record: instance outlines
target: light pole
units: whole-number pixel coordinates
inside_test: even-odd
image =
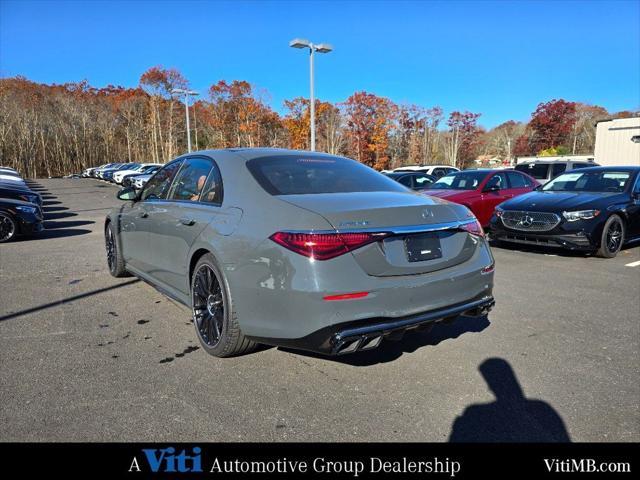
[[[310,51],[310,123],[311,143],[310,150],[315,152],[315,110],[314,87],[314,52],[323,53],[327,53],[333,50],[333,47],[329,44],[324,43],[318,44],[314,44],[305,39],[296,38],[289,42],[289,47],[298,48],[308,48]]]
[[[184,95],[185,101],[186,127],[188,148],[188,152],[191,153],[191,138],[190,134],[189,113],[189,96],[195,96],[199,95],[199,92],[195,91],[178,88],[171,89],[171,94],[180,94]]]

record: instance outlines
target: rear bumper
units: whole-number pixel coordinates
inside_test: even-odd
[[[373,318],[342,323],[329,326],[314,332],[304,337],[295,339],[281,338],[248,337],[257,342],[272,345],[310,351],[328,355],[338,355],[376,348],[384,338],[392,334],[414,329],[419,329],[445,319],[451,319],[459,316],[470,317],[481,317],[488,314],[495,304],[494,297],[487,295],[460,304],[428,311],[404,317],[394,318]]]

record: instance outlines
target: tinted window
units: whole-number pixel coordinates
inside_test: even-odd
[[[194,201],[198,201],[212,166],[211,162],[207,159],[203,158],[190,158],[184,161],[184,164],[177,175],[168,198],[173,200]]]
[[[182,164],[182,161],[178,161],[169,164],[157,172],[147,183],[141,196],[142,200],[153,199],[164,199],[167,195],[173,179]]]
[[[449,169],[439,168],[435,168],[437,169],[434,169],[432,174],[437,178],[439,178],[443,176],[447,173]]]
[[[434,180],[430,177],[425,175],[415,175],[414,178],[415,188],[418,189],[425,189],[427,188],[432,184]]]
[[[557,177],[548,183],[543,188],[544,191],[560,191],[593,192],[623,192],[629,180],[631,173],[612,170],[602,171],[583,171],[579,172],[568,172]]]
[[[515,172],[506,172],[510,183],[511,188],[525,188],[529,186],[531,182],[523,175]]]
[[[475,190],[487,175],[487,171],[464,171],[449,174],[439,179],[431,185],[430,189],[443,189],[466,190]]]
[[[564,172],[565,172],[567,165],[562,163],[558,164],[553,164],[552,167],[552,177],[554,177]]]
[[[633,191],[635,193],[640,193],[640,171],[636,176],[636,180],[635,185]]]
[[[208,177],[201,195],[200,200],[202,202],[211,203],[221,205],[223,197],[223,186],[221,176],[219,170],[216,165],[213,165],[212,169]]]
[[[507,189],[508,187],[507,178],[505,173],[497,173],[492,176],[487,183],[484,188],[490,188],[497,187],[500,189]]]
[[[516,165],[515,170],[520,171],[526,173],[536,179],[544,179],[548,178],[547,173],[548,175],[549,164],[533,163],[528,164],[524,164]]]
[[[585,163],[574,163],[572,167],[574,169],[585,168],[594,165],[592,165]]]
[[[412,182],[412,176],[410,175],[406,175],[395,179],[400,183],[410,188],[412,188],[413,187]]]
[[[247,162],[247,166],[254,177],[264,190],[273,195],[311,194],[386,191],[406,192],[405,188],[393,180],[356,161],[340,157],[324,156],[310,154],[298,156],[278,156],[257,158]]]

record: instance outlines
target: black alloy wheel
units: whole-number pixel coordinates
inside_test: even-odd
[[[622,219],[617,215],[612,215],[604,224],[600,248],[598,251],[598,256],[605,258],[614,258],[620,250],[624,242],[625,230]]]
[[[201,340],[205,344],[210,347],[215,347],[220,341],[223,332],[225,313],[225,304],[222,289],[219,281],[213,269],[208,264],[201,264],[195,274],[192,292],[192,303],[193,317],[195,325]]]
[[[16,222],[8,213],[0,212],[0,243],[9,241],[15,236],[17,229]]]

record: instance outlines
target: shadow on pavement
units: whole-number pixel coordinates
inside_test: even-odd
[[[484,361],[479,367],[480,372],[497,399],[490,403],[469,405],[454,422],[449,438],[449,442],[570,442],[570,436],[560,415],[547,403],[541,400],[532,400],[526,398],[512,368],[508,362],[500,358],[491,358]]]
[[[45,220],[44,224],[46,230],[63,229],[74,227],[89,225],[96,223],[93,221],[84,220],[72,221],[53,221]]]
[[[59,306],[65,303],[70,302],[84,298],[120,288],[139,282],[141,280],[133,279],[128,281],[114,285],[86,292],[58,300],[15,312],[11,312],[0,317],[0,321],[4,321],[39,311]]]
[[[430,332],[421,332],[408,331],[399,341],[384,340],[378,348],[370,350],[339,356],[329,356],[308,352],[279,347],[282,350],[297,354],[360,367],[374,365],[394,361],[406,353],[411,353],[423,347],[434,346],[444,341],[457,338],[466,333],[477,333],[482,331],[490,325],[489,319],[485,316],[474,318],[459,318],[451,323],[438,322]]]

